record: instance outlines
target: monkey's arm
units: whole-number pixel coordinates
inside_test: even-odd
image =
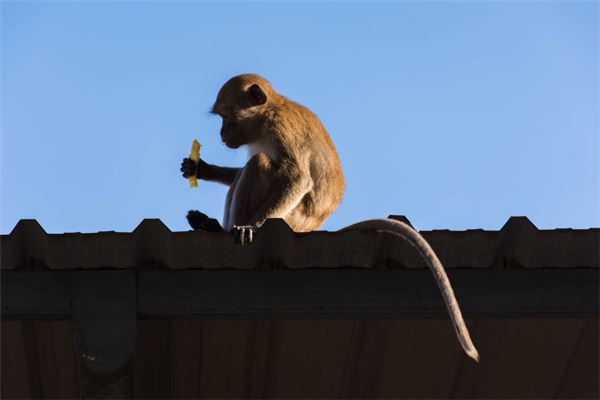
[[[279,167],[274,177],[273,188],[270,195],[265,202],[250,221],[250,226],[259,227],[269,218],[283,218],[298,205],[304,196],[313,189],[313,182],[307,165],[290,160],[282,160]]]
[[[188,158],[184,158],[181,165],[180,171],[182,172],[182,176],[186,179],[196,173],[197,178],[210,181],[221,183],[228,186],[232,185],[240,169],[240,168],[221,167],[219,166],[209,164],[200,159],[196,162]]]
[[[228,186],[232,185],[237,175],[241,168],[223,167],[207,164],[207,170],[204,176],[199,176],[197,173],[197,177],[205,180],[217,182]],[[200,173],[200,168],[198,172]]]
[[[313,183],[308,172],[302,172],[298,167],[281,168],[275,175],[272,189],[270,195],[261,207],[250,220],[248,225],[234,225],[233,229],[236,241],[244,245],[252,242],[254,234],[257,228],[261,227],[268,218],[283,218],[298,205],[304,196],[312,189]]]

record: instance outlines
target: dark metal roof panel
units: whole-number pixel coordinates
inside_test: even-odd
[[[146,219],[131,233],[114,232],[49,234],[34,220],[21,220],[10,234],[1,236],[1,269],[95,269],[99,268],[176,269],[211,269],[228,268],[237,269],[312,268],[424,268],[424,263],[412,247],[398,238],[385,233],[362,231],[294,233],[282,220],[270,220],[260,229],[255,242],[249,246],[236,245],[228,233],[186,232],[171,232],[159,219]],[[553,268],[598,267],[600,258],[600,229],[572,229],[538,230],[526,217],[513,217],[498,231],[471,230],[461,231],[436,230],[420,232],[431,244],[446,268]]]

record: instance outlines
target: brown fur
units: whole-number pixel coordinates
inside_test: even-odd
[[[316,230],[323,222],[340,204],[345,184],[339,159],[334,146],[319,119],[309,110],[277,93],[266,80],[257,75],[246,74],[234,77],[224,84],[217,96],[212,112],[223,117],[221,136],[224,143],[233,149],[248,144],[252,153],[246,165],[238,171],[231,182],[219,174],[212,179],[230,185],[225,206],[224,227],[227,231],[233,226],[247,225],[259,228],[268,218],[283,218],[292,229],[299,232]],[[267,97],[264,104],[256,105],[248,92],[252,85],[258,85]]]

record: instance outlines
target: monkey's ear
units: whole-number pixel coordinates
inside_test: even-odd
[[[254,84],[248,88],[248,92],[251,98],[254,105],[261,105],[266,103],[267,99],[267,97],[263,90],[262,90],[258,84]]]

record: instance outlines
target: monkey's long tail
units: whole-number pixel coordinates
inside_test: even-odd
[[[341,229],[340,231],[355,230],[374,230],[388,232],[400,237],[413,246],[427,263],[435,278],[444,300],[459,341],[466,354],[477,362],[479,361],[479,354],[472,341],[465,323],[453,290],[447,275],[442,264],[428,242],[424,239],[420,233],[404,222],[390,219],[373,219],[360,222]]]

